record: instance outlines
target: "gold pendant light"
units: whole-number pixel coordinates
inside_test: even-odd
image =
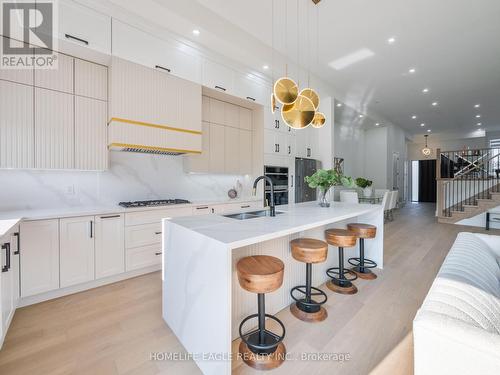
[[[310,125],[315,115],[315,111],[314,106],[311,100],[304,96],[299,95],[297,99],[293,104],[283,105],[281,112],[282,117],[286,124],[292,128],[297,129],[301,129],[305,128]]]
[[[320,100],[319,96],[316,92],[316,91],[310,88],[306,88],[301,91],[299,95],[301,95],[309,98],[312,102],[315,110],[318,110]]]
[[[298,94],[298,85],[290,78],[286,77],[282,77],[275,82],[273,92],[275,97],[277,101],[283,104],[293,104],[297,100]]]
[[[431,155],[432,151],[428,146],[427,142],[428,136],[429,135],[424,135],[425,139],[425,147],[421,150],[423,155],[427,157]]]
[[[316,112],[312,121],[311,124],[314,128],[320,128],[324,126],[326,121],[325,115],[324,114],[320,112]]]
[[[277,108],[276,103],[276,98],[273,92],[271,95],[271,110],[273,114],[275,113]]]

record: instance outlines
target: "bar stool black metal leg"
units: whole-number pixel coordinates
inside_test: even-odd
[[[265,343],[265,296],[263,293],[259,293],[258,296],[258,315],[259,337],[259,345],[264,345]]]
[[[366,272],[364,265],[365,258],[364,255],[364,239],[362,238],[361,237],[359,241],[360,245],[360,258],[359,267],[359,271],[363,273]]]
[[[345,275],[344,274],[344,249],[343,247],[339,247],[338,249],[339,253],[339,275],[341,280],[340,280],[339,284],[342,286],[346,285],[345,284],[344,279],[343,281]]]

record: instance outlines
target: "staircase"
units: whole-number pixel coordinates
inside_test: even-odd
[[[441,152],[438,149],[437,178],[437,214],[439,222],[454,224],[464,219],[471,218],[500,205],[500,149],[485,149],[454,151]]]

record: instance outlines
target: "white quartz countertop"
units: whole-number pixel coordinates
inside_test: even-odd
[[[243,220],[239,220],[217,215],[209,215],[186,217],[180,217],[169,220],[166,224],[172,223],[186,228],[227,245],[231,248],[236,248],[276,238],[325,225],[372,213],[382,212],[383,208],[379,205],[332,202],[331,207],[327,208],[320,207],[316,201],[292,205],[279,206],[275,209],[286,213],[272,217],[262,217]]]
[[[206,201],[193,201],[188,204],[167,205],[151,207],[123,208],[117,204],[113,205],[87,206],[63,207],[58,207],[43,209],[32,209],[18,210],[0,211],[0,235],[4,234],[21,220],[39,220],[91,215],[95,215],[119,213],[125,213],[141,211],[156,210],[164,210],[189,207],[194,207],[204,205],[234,204],[257,201],[261,199],[256,197],[247,197],[249,198],[229,199]]]

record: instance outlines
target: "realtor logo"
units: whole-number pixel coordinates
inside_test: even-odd
[[[2,35],[7,38],[2,38],[2,52],[0,68],[26,69],[37,68],[55,68],[57,57],[54,53],[56,37],[54,39],[56,22],[55,21],[55,14],[56,4],[52,1],[9,1],[3,0],[1,9],[2,11]]]

